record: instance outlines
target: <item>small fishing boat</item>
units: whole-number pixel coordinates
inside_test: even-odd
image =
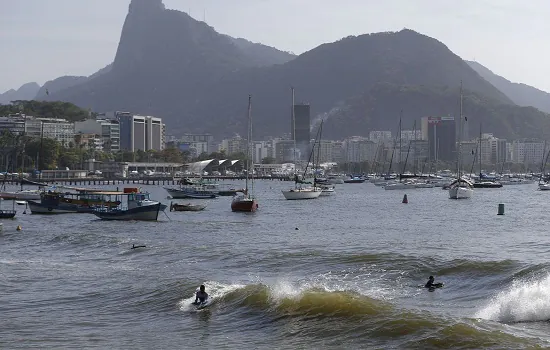
[[[150,221],[157,221],[159,212],[167,208],[167,206],[157,201],[151,200],[148,193],[140,192],[138,188],[125,188],[122,193],[118,192],[113,194],[116,198],[126,197],[126,207],[123,207],[122,204],[115,208],[111,208],[107,206],[101,206],[93,210],[93,214],[103,220],[127,220]]]
[[[114,208],[120,205],[120,201],[107,201],[104,197],[110,195],[114,192],[93,192],[89,193],[84,191],[77,193],[65,193],[54,191],[41,192],[40,201],[29,200],[27,201],[32,214],[56,214],[79,213],[92,213],[97,207],[105,207]]]
[[[196,204],[186,203],[188,204],[171,203],[170,206],[170,211],[200,211],[204,210],[207,206],[206,204]]]

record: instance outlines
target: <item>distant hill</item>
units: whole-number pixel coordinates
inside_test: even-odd
[[[550,93],[546,92],[525,84],[512,82],[494,73],[490,70],[477,62],[471,61],[466,61],[473,69],[485,79],[506,95],[516,104],[522,106],[532,106],[550,114]]]
[[[40,89],[36,95],[33,99],[40,100],[46,99],[48,94],[52,94],[74,86],[83,83],[89,79],[85,76],[63,76],[46,82]]]
[[[327,112],[340,102],[369,90],[380,82],[402,85],[416,85],[457,87],[463,81],[465,88],[502,103],[513,104],[509,98],[484,79],[459,57],[439,41],[407,29],[396,33],[382,33],[345,38],[334,43],[322,45],[295,58],[291,55],[268,47],[217,33],[213,28],[179,11],[166,10],[161,0],[133,0],[124,24],[117,53],[111,70],[84,83],[49,95],[49,99],[70,101],[80,106],[98,111],[124,110],[156,115],[164,118],[170,134],[189,132],[210,132],[219,138],[237,133],[245,134],[247,95],[253,94],[254,137],[275,136],[289,131],[290,86],[296,87],[298,101],[310,102],[313,115]],[[349,134],[356,134],[350,127]]]
[[[442,116],[451,115],[456,117],[460,115],[459,100],[459,89],[440,86],[417,86],[386,84],[382,83],[376,85],[367,92],[349,98],[338,105],[327,115],[323,128],[323,133],[329,138],[341,138],[349,135],[351,129],[358,135],[367,135],[369,130],[390,130],[394,134],[397,130],[401,110],[403,110],[402,126],[406,129],[412,129],[414,121],[417,121],[417,128],[420,128],[420,118],[426,116]],[[463,113],[467,120],[470,137],[479,133],[479,126],[482,121],[484,132],[491,132],[497,137],[512,140],[525,137],[546,139],[550,138],[550,115],[531,107],[522,107],[503,103],[498,100],[486,97],[474,92],[466,90],[463,94]]]
[[[275,48],[258,43],[254,43],[245,39],[241,38],[233,38],[228,36],[233,43],[238,47],[258,66],[269,66],[275,64],[282,64],[287,62],[295,58],[295,55],[284,51],[280,51]]]
[[[17,100],[26,100],[33,99],[36,94],[40,88],[39,84],[35,82],[30,82],[32,83],[27,83],[23,85],[17,90],[12,89],[7,91],[4,93],[0,94],[0,104],[8,104],[12,101]]]

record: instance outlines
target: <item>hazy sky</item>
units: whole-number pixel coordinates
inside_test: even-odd
[[[513,81],[522,82],[550,92],[550,73],[548,36],[550,32],[550,1],[546,0],[356,0],[164,0],[165,7],[190,12],[193,17],[202,20],[205,11],[206,22],[220,32],[262,43],[299,54],[326,42],[331,42],[346,36],[383,31],[395,31],[406,27],[431,36],[443,42],[453,51],[464,59],[476,60],[496,73]],[[35,80],[40,84],[63,75],[89,75],[113,61],[130,0],[0,0],[0,92]]]

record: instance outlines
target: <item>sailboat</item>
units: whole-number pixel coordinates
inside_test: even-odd
[[[399,175],[398,176],[398,182],[389,183],[383,188],[386,190],[394,190],[413,189],[417,189],[416,183],[410,179],[410,176],[405,175],[406,168],[409,155],[410,151],[411,143],[409,139],[409,143],[406,157],[405,162]],[[399,128],[399,132],[398,134],[400,139],[399,144],[399,166],[401,163],[401,151],[402,147],[401,142],[402,144],[401,126],[401,122],[402,116],[400,116]],[[416,130],[416,120],[413,126],[414,130]],[[403,182],[403,177],[405,179]]]
[[[249,95],[248,104],[248,132],[247,141],[246,164],[246,169],[245,188],[242,194],[236,195],[233,199],[231,205],[231,210],[235,212],[254,212],[258,208],[258,204],[254,197],[250,194],[254,192],[254,183],[253,174],[251,179],[251,174],[253,171],[253,166],[251,170],[250,164],[253,163],[250,148],[251,150],[252,127],[251,104],[252,95]],[[252,187],[249,190],[249,181]]]
[[[460,105],[459,128],[458,146],[457,153],[457,180],[450,184],[449,191],[449,199],[464,199],[471,198],[473,191],[473,184],[469,181],[462,178],[461,167],[461,149],[462,129],[463,107],[463,97],[462,82],[461,80],[460,91]]]
[[[287,200],[296,200],[313,199],[317,198],[321,195],[322,191],[321,189],[315,186],[311,187],[302,187],[297,175],[296,173],[294,177],[295,183],[294,188],[287,190],[282,190],[282,193]],[[295,103],[294,88],[291,88],[292,94],[292,114],[293,136],[294,146],[293,144],[294,152],[294,166],[296,170],[296,141],[295,122],[294,105]],[[307,169],[307,164],[305,169],[304,174],[306,173]]]

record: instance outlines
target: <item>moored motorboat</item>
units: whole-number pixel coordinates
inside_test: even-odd
[[[335,192],[335,186],[325,185],[319,185],[317,186],[321,188],[321,195],[319,196],[329,196],[334,194]]]
[[[164,210],[167,206],[157,201],[149,199],[149,193],[141,192],[136,188],[125,188],[123,192],[113,193],[117,197],[126,197],[127,205],[125,209],[121,204],[117,208],[101,207],[94,210],[93,214],[104,220],[127,220],[150,221],[157,221],[159,212]]]
[[[92,213],[101,219],[106,220],[126,220],[149,221],[156,221],[161,208],[161,203],[157,202],[156,204],[149,205],[127,209],[104,209],[102,208],[94,210]]]
[[[183,186],[180,188],[171,188],[165,187],[165,189],[173,199],[209,199],[218,197],[217,191],[206,189],[201,186]]]
[[[170,211],[200,211],[204,210],[207,206],[206,204],[196,204],[186,203],[188,204],[171,203],[170,206]]]

